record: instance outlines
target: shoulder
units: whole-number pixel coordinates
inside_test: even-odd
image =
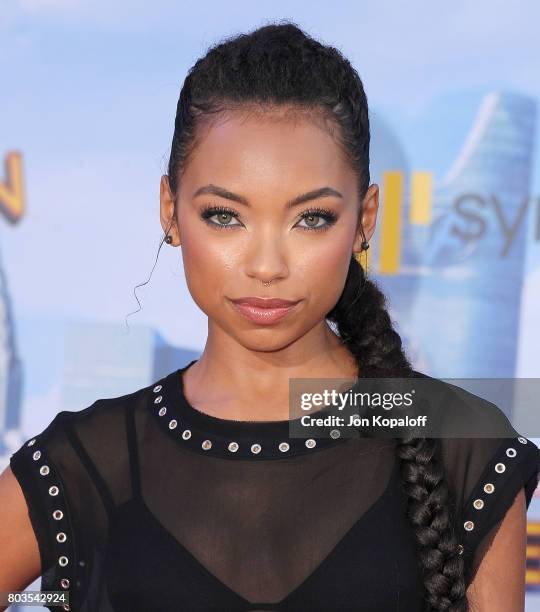
[[[496,403],[460,386],[461,378],[454,384],[430,376],[415,370],[412,376],[425,386],[426,395],[435,413],[439,419],[439,424],[435,432],[440,441],[441,455],[446,467],[460,492],[466,497],[471,494],[472,485],[478,482],[481,476],[487,476],[491,470],[498,470],[494,473],[502,475],[520,474],[524,477],[534,477],[538,470],[540,451],[537,445],[530,439],[515,429],[507,415]],[[479,384],[472,388],[485,389]]]
[[[124,415],[127,409],[136,409],[137,405],[142,405],[149,390],[148,386],[118,397],[97,399],[92,404],[77,411],[64,410],[57,413],[44,429],[28,438],[10,457],[9,462],[12,471],[25,491],[33,488],[35,466],[40,466],[40,475],[47,475],[55,465],[59,476],[64,467],[67,475],[67,468],[77,455],[74,445],[82,446],[90,452],[93,446],[98,447],[120,435],[124,427]]]
[[[114,431],[114,425],[121,422],[124,417],[126,410],[135,410],[139,407],[142,407],[149,396],[151,384],[124,395],[108,398],[98,398],[93,403],[78,410],[63,410],[57,413],[43,430],[29,438],[21,448],[34,446],[38,441],[42,444],[56,445],[62,444],[62,440],[70,430],[74,429],[81,434],[90,429],[99,430],[101,435],[105,435],[109,432]]]
[[[104,469],[114,451],[119,458],[125,446],[126,417],[128,413],[143,410],[146,405],[152,384],[123,395],[109,398],[98,398],[90,405],[75,411],[67,410],[59,411],[44,429],[28,438],[10,457],[10,467],[21,484],[31,488],[28,480],[33,478],[34,467],[46,463],[46,466],[41,468],[43,473],[54,466],[58,475],[73,476],[76,471],[73,467],[89,458],[97,465],[103,464]]]
[[[540,450],[533,441],[514,429],[507,416],[496,403],[487,400],[459,386],[447,382],[416,371],[412,376],[419,381],[429,381],[429,396],[436,404],[440,419],[439,440],[440,456],[452,493],[458,533],[467,550],[476,551],[491,530],[499,524],[513,504],[519,492],[524,490],[526,507],[528,508],[540,479]]]
[[[11,470],[19,482],[24,492],[28,492],[27,501],[35,502],[38,497],[35,493],[43,477],[53,473],[69,487],[81,487],[90,461],[98,467],[99,471],[110,473],[112,469],[107,465],[114,456],[116,463],[120,464],[119,458],[124,455],[125,444],[126,414],[145,408],[152,384],[117,397],[96,399],[92,404],[77,411],[64,410],[57,413],[43,430],[29,437],[8,459]]]
[[[27,439],[10,457],[9,466],[23,493],[32,527],[39,547],[44,590],[59,590],[60,581],[65,579],[78,555],[89,555],[93,545],[106,536],[108,519],[115,508],[129,497],[129,479],[126,416],[146,407],[152,384],[121,396],[97,399],[92,404],[77,411],[60,411],[43,430]]]
[[[507,415],[497,403],[506,407],[508,403],[503,400],[504,396],[511,396],[512,390],[508,385],[493,383],[492,379],[448,379],[456,382],[453,382],[433,377],[421,372],[414,370],[412,376],[415,381],[415,386],[425,404],[427,413],[436,420],[436,425],[428,434],[444,439],[498,439],[519,437],[519,433],[513,426]],[[497,402],[486,399],[486,397],[495,397]]]

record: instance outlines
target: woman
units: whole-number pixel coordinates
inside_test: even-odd
[[[219,43],[191,68],[180,94],[168,171],[161,179],[160,200],[165,243],[181,249],[189,291],[208,318],[208,338],[201,358],[127,396],[99,400],[80,412],[61,412],[42,433],[27,441],[13,456],[1,479],[0,586],[4,590],[22,589],[42,573],[42,589],[69,592],[71,602],[63,608],[82,611],[333,610],[405,611],[470,609],[509,612],[523,610],[526,510],[538,480],[538,448],[527,438],[405,439],[332,435],[305,439],[290,436],[289,378],[422,377],[412,369],[386,311],[384,297],[357,261],[374,233],[378,204],[378,185],[370,185],[368,105],[357,72],[336,49],[321,45],[291,23],[280,23]]]

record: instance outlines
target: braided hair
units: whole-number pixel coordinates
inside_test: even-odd
[[[270,107],[291,107],[320,114],[337,128],[334,134],[357,176],[359,194],[364,195],[370,185],[369,154],[370,134],[367,99],[359,76],[348,60],[336,48],[324,45],[309,36],[290,20],[263,25],[250,33],[227,38],[212,48],[189,69],[178,100],[174,131],[167,173],[171,192],[175,194],[187,161],[196,144],[196,130],[206,117],[236,107],[258,106],[263,110]],[[469,611],[466,595],[466,567],[458,548],[451,492],[440,456],[439,440],[425,438],[397,439],[396,450],[400,463],[401,482],[407,516],[415,536],[418,564],[424,587],[425,610]],[[400,336],[394,329],[386,307],[386,298],[373,280],[368,279],[356,257],[352,254],[342,295],[326,318],[335,324],[339,336],[355,358],[364,377],[409,377],[414,372],[403,350]]]

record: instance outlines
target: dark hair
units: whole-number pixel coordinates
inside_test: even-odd
[[[316,113],[335,127],[335,135],[358,177],[358,193],[362,199],[370,185],[369,156],[370,133],[367,100],[361,80],[352,65],[336,48],[322,45],[289,21],[262,26],[251,33],[228,38],[211,48],[189,71],[179,97],[168,169],[169,185],[174,196],[190,153],[196,145],[196,130],[205,118],[230,109],[254,106],[296,109]],[[401,466],[402,488],[406,501],[406,511],[416,539],[419,565],[425,589],[426,609],[466,612],[469,608],[466,597],[465,562],[459,552],[452,511],[452,495],[440,457],[439,440],[425,438],[399,439],[396,447]],[[352,254],[347,278],[340,299],[326,317],[335,323],[339,336],[355,357],[364,376],[405,377],[412,375],[413,370],[403,350],[400,336],[394,329],[386,307],[386,299],[374,281],[369,280],[358,260]]]

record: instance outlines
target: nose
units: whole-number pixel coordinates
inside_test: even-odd
[[[245,255],[244,269],[247,276],[261,282],[267,282],[274,281],[281,278],[285,278],[289,273],[286,250],[282,240],[275,232],[267,232],[264,234],[259,233],[253,236]]]

